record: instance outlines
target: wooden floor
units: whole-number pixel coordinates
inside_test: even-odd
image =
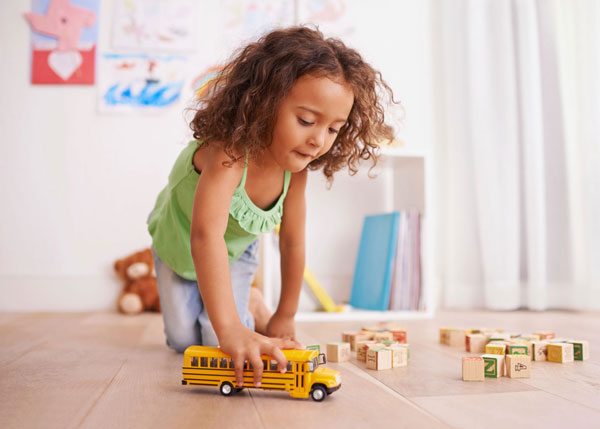
[[[0,314],[0,428],[7,428],[149,428],[182,427],[311,428],[319,426],[326,428],[428,428],[449,427],[472,428],[517,428],[600,427],[600,354],[594,345],[600,344],[600,318],[599,314],[558,312],[441,312],[432,320],[403,322],[408,328],[411,357],[408,367],[378,372],[364,369],[364,363],[355,361],[327,365],[342,372],[342,388],[320,403],[289,398],[287,393],[247,389],[231,397],[222,397],[216,388],[181,386],[181,357],[164,346],[161,315],[151,314],[129,317],[113,314]],[[487,379],[483,382],[461,382],[461,357],[466,352],[438,344],[438,328],[444,325],[501,328],[512,331],[554,330],[558,336],[588,339],[591,345],[591,360],[564,364],[534,362],[531,379]],[[299,338],[305,344],[322,344],[340,340],[341,330],[360,328],[363,323],[346,322],[342,323],[298,323]]]

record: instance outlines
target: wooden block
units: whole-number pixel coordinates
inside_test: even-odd
[[[532,352],[531,356],[534,361],[547,361],[547,349],[548,341],[543,340],[541,341],[531,341],[532,347]]]
[[[504,375],[504,363],[505,355],[493,354],[485,354],[481,356],[484,360],[485,366],[484,371],[485,377],[494,378],[498,378]]]
[[[561,363],[570,362],[574,361],[574,349],[573,344],[567,343],[549,343],[547,346],[547,360],[551,362],[557,362]]]
[[[392,365],[392,354],[390,349],[382,348],[371,348],[367,350],[366,368],[371,369],[380,370],[391,369]]]
[[[520,339],[530,341],[540,341],[541,339],[539,335],[540,334],[525,334],[520,337]]]
[[[540,340],[554,339],[555,337],[555,333],[553,332],[546,331],[543,331],[539,332],[534,332],[534,335],[538,335]]]
[[[505,358],[506,360],[506,372],[508,377],[513,378],[531,378],[531,356],[524,354],[507,354]]]
[[[518,343],[514,343],[506,346],[506,354],[509,355],[530,355],[530,352],[528,344]]]
[[[449,328],[440,328],[440,343],[453,347],[464,347],[465,343],[465,329]]]
[[[584,340],[572,340],[568,343],[573,344],[574,350],[574,360],[585,360],[589,359],[589,342]]]
[[[383,331],[385,332],[375,332],[373,335],[373,340],[378,341],[376,342],[391,341],[393,340],[393,335],[392,333],[388,331]]]
[[[391,334],[392,332],[393,340],[398,342],[399,343],[406,343],[407,341],[407,330],[405,329],[390,329]]]
[[[372,339],[372,334],[365,332],[360,331],[356,332],[346,331],[342,333],[342,342],[346,342],[350,343],[351,352],[356,350],[356,345],[357,341],[363,341]]]
[[[494,341],[506,341],[512,339],[511,334],[508,333],[496,332],[492,334],[491,333],[489,341],[491,342]]]
[[[333,343],[327,343],[327,361],[334,362],[344,362],[350,360],[350,344],[346,342],[337,342]]]
[[[320,345],[316,344],[318,345],[307,345],[306,348],[308,350],[317,350],[320,354]]]
[[[483,357],[468,356],[462,357],[462,377],[463,381],[484,381],[485,375],[485,363]]]
[[[357,342],[356,350],[357,356],[357,360],[364,361],[366,361],[366,355],[367,345],[375,344],[376,342],[372,340],[364,340],[366,341],[361,341]]]
[[[385,348],[390,350],[392,354],[392,368],[404,366],[407,366],[408,362],[408,348],[397,346],[399,345],[393,345]]]
[[[473,353],[485,353],[485,348],[488,342],[489,337],[485,334],[479,333],[474,334],[466,335],[466,351]]]
[[[488,343],[485,347],[485,352],[486,354],[490,354],[505,355],[506,353],[506,344],[502,344],[497,342],[495,343]]]

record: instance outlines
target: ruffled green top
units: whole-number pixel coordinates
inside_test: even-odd
[[[196,275],[192,257],[190,238],[192,209],[195,191],[200,174],[193,167],[193,156],[201,143],[192,140],[178,157],[169,176],[168,184],[158,195],[155,206],[148,224],[148,229],[153,241],[153,247],[158,256],[178,274],[185,279],[196,280]],[[291,174],[285,170],[283,191],[274,205],[267,210],[262,210],[251,201],[245,190],[248,160],[247,158],[242,178],[233,195],[230,207],[227,228],[224,236],[227,248],[230,264],[237,260],[254,240],[262,233],[272,231],[281,221],[283,213],[283,204],[288,191]]]

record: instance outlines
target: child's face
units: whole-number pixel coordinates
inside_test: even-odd
[[[273,139],[268,152],[276,163],[285,170],[292,172],[302,171],[310,162],[328,152],[332,146],[340,129],[346,122],[354,101],[354,95],[349,85],[342,80],[334,81],[329,78],[304,75],[299,78],[282,102],[278,112],[273,132]]]

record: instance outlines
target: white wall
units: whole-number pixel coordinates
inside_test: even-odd
[[[85,310],[113,308],[120,286],[112,271],[113,260],[151,244],[144,222],[160,189],[164,186],[171,165],[187,138],[187,125],[183,117],[184,102],[163,113],[151,115],[101,115],[96,112],[96,86],[47,86],[30,84],[30,30],[22,14],[30,9],[30,0],[0,1],[0,95],[0,128],[2,135],[0,158],[0,241],[0,310]],[[395,2],[385,1],[368,8],[349,2],[358,29],[353,44],[363,46],[366,55],[394,85],[396,94],[413,113],[407,117],[410,145],[426,139],[427,63],[426,2]],[[111,51],[109,40],[112,2],[103,0],[101,4],[98,53]],[[332,223],[336,223],[335,185],[326,207],[313,207],[310,219],[317,219],[314,211],[327,210]],[[199,39],[198,54],[224,55],[217,45]],[[215,25],[207,2],[203,4],[203,24],[205,29]],[[316,225],[309,241],[314,242],[328,224]],[[330,270],[323,261],[313,271]],[[339,203],[342,217],[348,201]],[[348,254],[347,262],[353,266],[355,256]],[[349,267],[343,267],[344,275],[352,271]],[[386,13],[394,5],[394,13]],[[399,15],[398,8],[407,12]]]

